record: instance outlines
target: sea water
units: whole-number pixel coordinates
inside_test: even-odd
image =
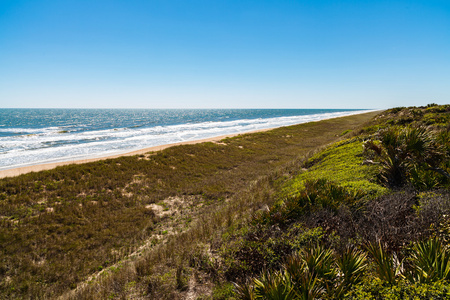
[[[0,109],[0,170],[45,163],[76,160],[124,153],[149,147],[233,134],[297,124],[365,112],[366,110],[334,109],[173,109],[167,110],[145,109]]]

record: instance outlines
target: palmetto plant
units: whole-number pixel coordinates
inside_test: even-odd
[[[334,287],[338,272],[333,251],[320,245],[317,245],[313,247],[307,247],[298,253],[289,257],[284,265],[285,270],[291,275],[292,281],[294,284],[294,289],[299,299],[315,299],[326,292],[331,292]]]
[[[235,288],[235,292],[239,299],[246,300],[255,300],[257,296],[256,295],[253,282],[252,280],[248,280],[244,283],[240,284],[234,283]]]
[[[385,248],[384,249],[380,242],[376,243],[367,244],[366,248],[373,260],[375,264],[376,270],[376,274],[381,280],[393,285],[395,284],[398,277],[401,276],[402,262],[400,262],[395,254],[391,254],[387,252]]]
[[[319,284],[321,285],[323,289],[329,292],[334,288],[334,286],[338,272],[337,266],[335,263],[335,259],[333,251],[324,247],[320,245],[313,247],[308,247],[302,250],[300,253],[302,259],[305,263],[306,271],[311,274],[319,280]]]
[[[240,285],[236,285],[235,291],[239,299],[250,300],[260,299],[283,300],[342,299],[351,290],[352,286],[359,284],[368,268],[368,258],[365,252],[352,248],[345,250],[342,254],[337,254],[332,250],[318,245],[313,247],[307,247],[301,251],[288,257],[281,271],[264,271],[259,278],[255,278]],[[450,281],[450,249],[438,238],[431,238],[425,241],[414,243],[409,256],[405,260],[405,268],[402,260],[401,262],[394,253],[390,253],[382,246],[381,242],[368,244],[366,250],[372,259],[375,266],[375,274],[380,280],[393,286],[398,280],[406,278],[413,283],[426,284],[442,281]]]
[[[401,150],[401,144],[398,132],[391,128],[381,132],[373,139],[366,141],[364,145],[365,149],[369,150],[376,155],[376,156],[380,161],[381,166],[380,179],[387,184],[392,185],[401,185],[404,181],[406,167],[404,154]]]
[[[257,299],[300,299],[304,300],[319,299],[326,297],[341,298],[350,289],[352,284],[358,283],[367,267],[367,262],[366,255],[361,251],[353,249],[349,249],[340,255],[338,255],[331,249],[319,245],[312,247],[308,247],[299,252],[292,255],[287,258],[281,271],[264,271],[259,278],[255,278],[241,285],[236,285],[236,293],[240,299],[250,300]]]
[[[258,299],[277,300],[289,300],[294,299],[294,295],[293,287],[291,282],[289,273],[285,271],[269,272],[271,271],[264,271],[260,279],[254,279],[254,288]]]
[[[344,293],[350,289],[352,285],[357,284],[361,281],[363,276],[367,269],[368,264],[367,259],[367,255],[362,251],[358,250],[354,248],[348,248],[339,256],[337,256],[336,261],[342,275],[341,280],[339,285],[336,289],[334,294],[336,298],[342,297]]]
[[[294,287],[295,299],[304,300],[308,300],[319,299],[326,292],[323,288],[320,283],[320,279],[313,273],[306,270],[294,283]]]
[[[339,254],[330,249],[320,245],[306,248],[288,257],[280,271],[264,271],[259,278],[254,278],[241,285],[236,285],[235,291],[239,299],[250,300],[260,299],[283,300],[342,299],[351,290],[353,286],[359,284],[368,268],[368,257],[365,252],[354,248],[349,248]],[[380,280],[393,286],[401,279],[407,279],[413,283],[426,284],[442,281],[450,281],[450,248],[443,243],[439,238],[431,238],[425,241],[414,243],[411,249],[410,254],[405,260],[405,264],[396,257],[395,253],[390,253],[382,246],[381,242],[368,244],[366,249],[375,266],[375,274]]]
[[[450,157],[450,127],[446,129],[448,130],[443,130],[438,133],[436,137],[436,140],[439,145],[441,145],[442,149],[448,157],[449,155]]]
[[[424,127],[409,127],[405,128],[391,127],[381,131],[372,139],[365,142],[365,148],[371,151],[378,159],[381,166],[380,179],[389,186],[399,186],[405,183],[412,173],[418,174],[418,169],[433,171],[450,179],[450,175],[439,166],[445,159],[448,153],[444,144],[448,142],[447,135],[441,133],[436,134]]]
[[[413,185],[414,186],[418,189],[421,190],[430,190],[436,188],[440,185],[441,182],[439,174],[436,172],[431,170],[418,167],[414,166],[415,167],[411,168],[409,173],[410,177],[409,179]]]
[[[443,245],[441,241],[437,238],[430,238],[428,240],[416,243],[413,247],[410,259],[411,267],[408,278],[414,282],[427,283],[444,280],[450,280],[450,252],[448,246]]]
[[[254,278],[242,284],[235,284],[235,291],[239,299],[246,300],[266,299],[269,300],[289,300],[298,299],[293,289],[291,278],[289,273],[285,271],[277,271],[273,272],[266,270],[262,273],[260,278]]]

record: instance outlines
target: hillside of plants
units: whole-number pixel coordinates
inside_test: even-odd
[[[0,299],[362,299],[450,299],[450,105],[430,104],[422,107],[402,107],[384,111],[293,126],[226,139],[219,142],[176,147],[144,155],[70,166],[0,180]]]
[[[386,111],[375,118],[370,126],[365,127],[352,137],[336,143],[317,153],[304,162],[302,172],[281,182],[273,205],[255,215],[243,234],[234,236],[232,255],[233,259],[232,272],[226,273],[234,284],[234,297],[238,299],[450,299],[450,190],[450,105],[440,106],[432,104],[426,107],[397,108]]]

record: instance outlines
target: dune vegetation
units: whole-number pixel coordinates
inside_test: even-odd
[[[225,139],[219,142],[179,146],[152,153],[69,166],[0,180],[0,299],[331,299],[348,298],[399,299],[410,297],[446,299],[450,292],[450,253],[447,246],[450,235],[450,194],[449,190],[450,154],[450,105],[442,106],[431,104],[426,107],[395,108],[379,113],[370,113],[287,127]]]

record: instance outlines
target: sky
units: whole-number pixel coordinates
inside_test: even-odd
[[[400,106],[419,106],[431,103],[450,104],[450,0],[403,1],[307,0],[299,1],[235,0],[87,0],[29,0],[0,0],[0,108],[360,108],[381,109]]]

